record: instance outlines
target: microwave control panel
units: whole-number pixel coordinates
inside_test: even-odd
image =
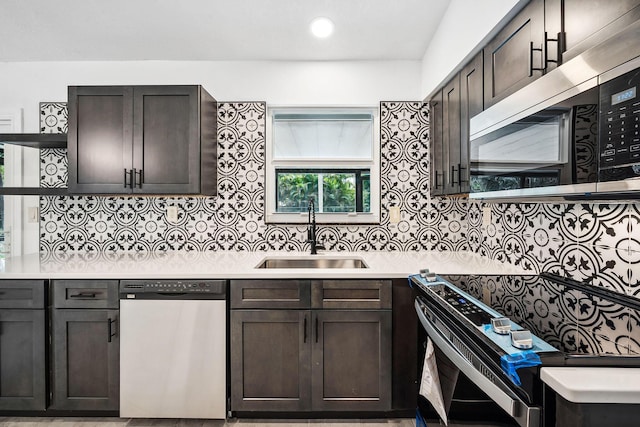
[[[600,116],[599,161],[600,179],[605,181],[617,179],[622,179],[640,176],[640,68],[600,85]]]

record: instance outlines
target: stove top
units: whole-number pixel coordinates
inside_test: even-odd
[[[633,359],[632,364],[640,363],[640,300],[636,298],[569,279],[545,273],[538,276],[478,276],[450,279],[437,276],[435,282],[427,282],[425,278],[416,274],[414,282],[424,293],[427,288],[468,324],[478,328],[491,323],[491,318],[506,317],[519,329],[528,330],[543,341],[563,352],[567,356],[627,357]]]
[[[503,354],[515,354],[525,350],[530,350],[537,353],[550,352],[557,352],[557,349],[519,324],[507,318],[501,313],[488,306],[473,296],[438,276],[432,282],[423,276],[419,275],[412,277],[413,282],[420,288],[424,295],[429,295],[438,305],[454,315],[460,321],[467,326],[477,330],[475,334],[481,340],[490,342],[494,351]]]

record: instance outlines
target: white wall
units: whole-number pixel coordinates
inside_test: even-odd
[[[445,80],[452,70],[458,66],[487,36],[500,21],[513,10],[516,10],[524,5],[528,0],[452,0],[436,32],[425,53],[422,63],[422,85],[419,99],[424,99]]]
[[[67,85],[195,84],[201,84],[219,101],[266,101],[268,105],[376,105],[381,101],[406,100],[420,100],[420,61],[261,62],[244,61],[230,62],[135,61],[135,62],[20,62],[0,63],[0,110],[24,108],[24,132],[37,132],[39,124],[38,113],[38,102],[67,101]]]

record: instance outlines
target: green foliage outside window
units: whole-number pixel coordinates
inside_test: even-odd
[[[277,173],[277,212],[302,212],[307,211],[309,199],[312,195],[316,201],[318,198],[318,183],[317,174],[305,173]],[[318,207],[316,202],[316,211]]]
[[[309,199],[313,196],[316,201],[315,206],[317,212],[335,213],[356,212],[356,178],[356,174],[352,172],[325,172],[319,173],[297,172],[277,172],[277,212],[307,212]],[[368,172],[362,179],[363,212],[370,212],[370,181]],[[322,203],[318,203],[319,191],[318,192],[319,175],[322,179]]]
[[[355,184],[354,174],[325,174],[323,177],[323,212],[356,212]]]

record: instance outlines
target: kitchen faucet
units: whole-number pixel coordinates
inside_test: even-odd
[[[307,241],[310,245],[311,254],[313,255],[317,254],[317,249],[324,249],[324,247],[317,244],[317,232],[315,214],[315,205],[314,198],[310,196],[308,206],[308,220],[309,226],[307,231],[308,237]]]

